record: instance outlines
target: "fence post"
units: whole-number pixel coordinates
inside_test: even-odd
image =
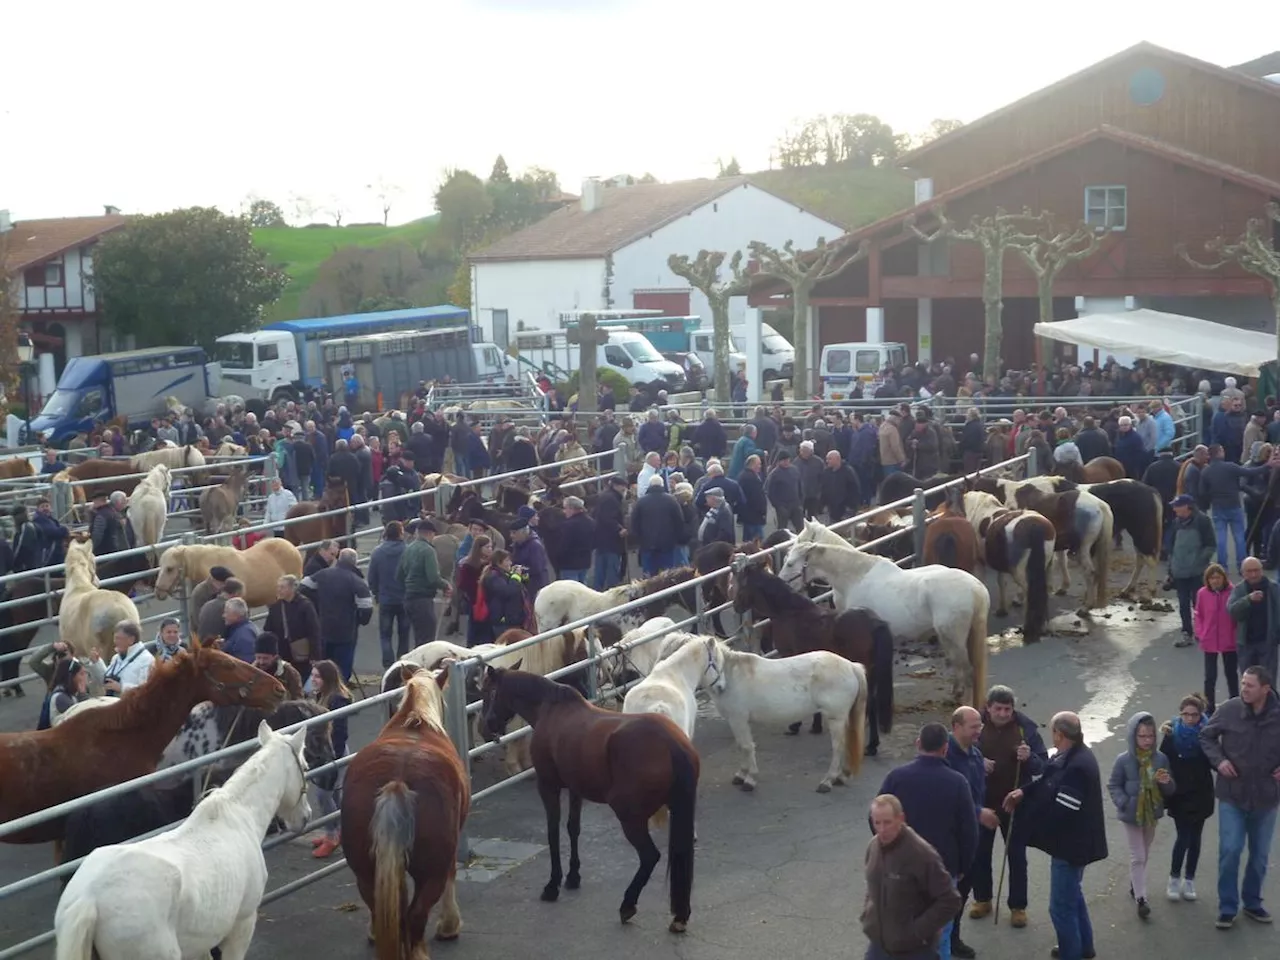
[[[597,704],[599,695],[598,684],[598,676],[602,661],[588,663],[586,670],[586,683],[589,703]],[[597,638],[594,623],[587,627],[586,635],[588,659],[603,655],[603,649]]]
[[[52,481],[52,502],[53,514],[60,522],[64,521],[73,510],[73,489],[67,480]]]
[[[705,622],[706,618],[705,607],[705,600],[701,584],[695,590],[695,613],[697,618],[694,632],[699,635],[705,634]]]
[[[1030,479],[1039,475],[1039,467],[1036,447],[1028,447],[1027,456],[1028,455],[1026,475]]]
[[[913,566],[918,567],[924,565],[924,548],[926,528],[926,506],[923,488],[918,487],[914,490],[912,508],[913,528],[912,526],[914,559]]]
[[[467,707],[466,667],[462,663],[455,661],[448,665],[449,674],[445,690],[445,719],[446,729],[459,755],[467,782],[471,782],[470,740]],[[469,841],[465,828],[460,835],[457,852],[458,862],[465,863],[469,858]]]
[[[195,625],[190,622],[188,603],[188,587],[186,575],[179,578],[175,592],[175,598],[179,601],[178,618],[180,626],[180,635],[186,637],[190,644]],[[181,541],[184,546],[192,546],[197,544],[197,539],[194,531],[182,534]]]

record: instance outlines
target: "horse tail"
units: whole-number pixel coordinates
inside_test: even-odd
[[[1026,610],[1023,629],[1024,641],[1028,643],[1040,642],[1048,616],[1048,579],[1046,565],[1046,538],[1045,525],[1037,522],[1029,537],[1025,574],[1027,586]]]
[[[695,841],[695,814],[698,774],[695,764],[696,755],[691,744],[682,738],[671,743],[672,777],[667,806],[670,812],[670,823],[668,853],[668,869],[670,907],[673,917],[671,928],[673,932],[683,932],[691,912],[691,896],[693,881]]]
[[[860,664],[854,664],[858,685],[856,697],[848,713],[845,740],[844,768],[855,775],[860,772],[866,746],[866,716],[869,697],[868,679],[865,671]]]
[[[886,622],[880,621],[873,626],[873,664],[869,680],[874,696],[878,729],[886,733],[891,732],[894,718],[893,647],[893,635]]]
[[[65,911],[59,910],[55,919],[56,947],[56,960],[90,960],[93,956],[95,930],[98,917],[97,906],[93,899],[81,898],[71,902]]]
[[[375,862],[374,913],[372,926],[378,960],[402,960],[404,936],[402,916],[406,890],[405,882],[407,859],[413,847],[416,833],[415,808],[416,794],[401,780],[393,780],[380,790],[370,824],[371,844]]]
[[[958,568],[958,545],[954,534],[944,531],[939,534],[935,542],[936,556],[934,562],[950,568]]]
[[[1105,510],[1101,512],[1101,529],[1094,546],[1095,592],[1095,606],[1100,608],[1106,606],[1110,556],[1112,548],[1114,517],[1109,506],[1104,504]]]
[[[973,593],[975,603],[968,638],[968,653],[973,683],[973,706],[980,708],[987,688],[987,633],[990,599],[987,589],[981,582],[975,582]]]

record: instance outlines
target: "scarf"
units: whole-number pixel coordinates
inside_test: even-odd
[[[1159,788],[1155,780],[1155,772],[1153,766],[1154,750],[1145,750],[1137,749],[1135,753],[1139,770],[1139,791],[1137,799],[1137,824],[1141,826],[1155,825],[1163,803]]]
[[[1204,755],[1199,740],[1200,731],[1204,729],[1206,721],[1203,715],[1195,725],[1186,725],[1179,716],[1172,721],[1172,728],[1173,736],[1179,758],[1184,759],[1192,759]]]

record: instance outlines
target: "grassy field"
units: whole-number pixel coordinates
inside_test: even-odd
[[[254,242],[266,251],[272,263],[282,267],[291,280],[280,300],[268,310],[266,320],[271,321],[299,317],[301,297],[314,281],[321,264],[339,249],[350,246],[372,247],[399,240],[417,247],[435,230],[436,220],[433,216],[394,227],[366,226],[315,228],[280,227],[255,229]]]
[[[911,205],[914,196],[912,179],[899,171],[887,168],[857,169],[808,168],[765,171],[749,174],[749,178],[760,187],[792,201],[818,215],[850,228],[855,228],[879,220]]]

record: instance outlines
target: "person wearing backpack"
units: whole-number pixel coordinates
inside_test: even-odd
[[[504,550],[494,550],[489,563],[480,578],[477,598],[473,613],[476,619],[488,624],[490,630],[495,637],[508,629],[524,627],[527,613],[522,572],[512,566],[510,555]]]
[[[494,635],[488,620],[489,614],[486,598],[482,595],[480,585],[481,577],[494,552],[490,538],[482,534],[473,538],[467,555],[458,566],[456,576],[456,588],[461,610],[466,613],[468,620],[466,639],[468,648],[493,641]]]

